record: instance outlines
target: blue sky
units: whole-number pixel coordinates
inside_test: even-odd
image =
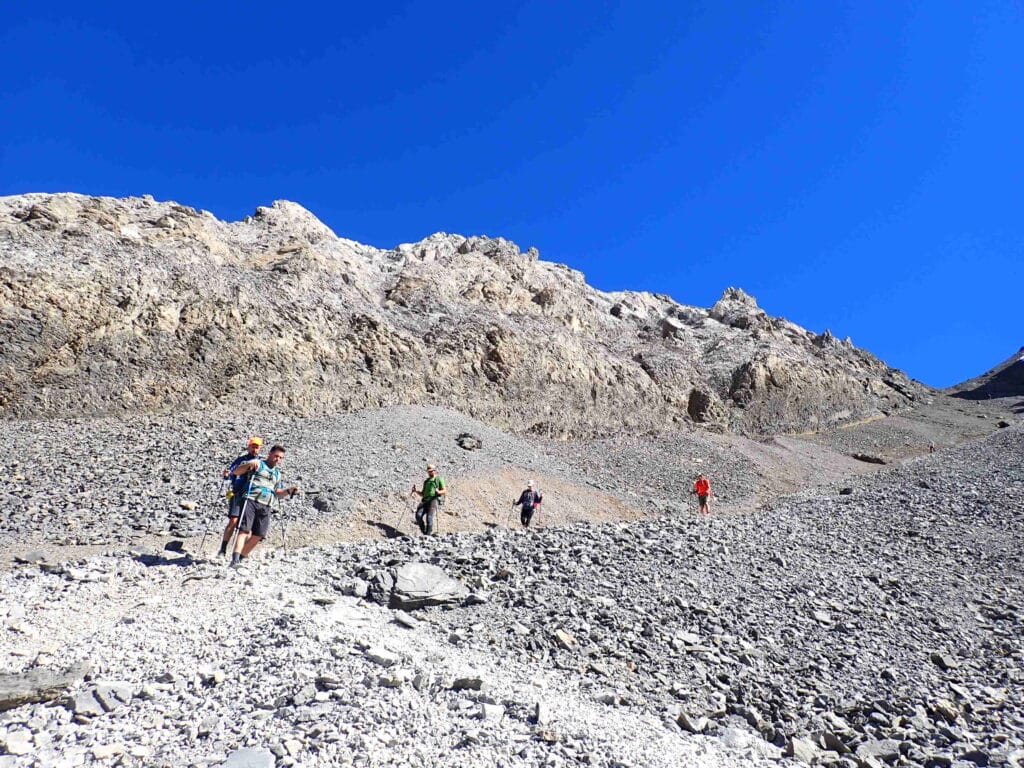
[[[1024,6],[1019,2],[644,2],[396,2],[380,4],[262,3],[86,3],[5,3],[0,37],[0,195],[49,190],[173,199],[234,220],[277,198],[296,200],[346,237],[386,248],[440,231],[505,236],[579,270],[599,289],[639,289],[671,294],[679,302],[709,307],[730,284],[754,294],[765,309],[819,332],[828,328],[927,383],[941,387],[974,376],[1005,359],[1023,344],[1021,291],[1024,256],[1024,54]]]

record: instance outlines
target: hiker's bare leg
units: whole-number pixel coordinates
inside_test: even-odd
[[[239,532],[235,540],[233,552],[236,554],[241,554],[243,547],[247,542],[251,534],[240,531]]]
[[[229,542],[231,535],[238,523],[238,516],[233,517],[229,517],[222,537],[222,542]]]
[[[263,536],[253,535],[249,535],[241,552],[242,557],[248,557],[252,551],[256,546],[262,540]]]

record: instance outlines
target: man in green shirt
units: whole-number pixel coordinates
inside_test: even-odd
[[[439,504],[443,497],[447,495],[447,490],[444,478],[437,474],[435,465],[428,465],[426,469],[428,477],[424,482],[421,490],[418,490],[414,484],[411,492],[421,496],[421,501],[416,510],[415,519],[422,533],[426,535],[433,535],[435,531],[435,518]]]

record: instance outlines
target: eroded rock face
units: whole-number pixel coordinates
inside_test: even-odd
[[[401,403],[455,403],[468,414],[517,431],[569,437],[657,429],[688,421],[749,433],[811,429],[901,408],[925,390],[853,345],[769,316],[742,290],[729,288],[711,310],[679,305],[666,296],[628,292],[608,294],[589,288],[581,274],[503,239],[440,234],[386,251],[340,238],[301,206],[280,200],[240,222],[220,222],[210,213],[146,197],[121,199],[37,194],[0,198],[0,412],[6,416],[80,415],[243,404],[305,415]]]
[[[726,425],[728,420],[728,410],[715,393],[707,390],[693,389],[690,395],[687,408],[687,412],[694,422],[703,424]]]

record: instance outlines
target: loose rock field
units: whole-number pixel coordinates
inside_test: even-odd
[[[783,497],[766,496],[766,455],[805,449],[788,442],[736,450],[699,434],[569,446],[514,438],[448,411],[399,408],[313,423],[286,419],[261,426],[271,438],[294,446],[285,465],[338,506],[314,511],[337,525],[366,513],[358,498],[408,503],[401,495],[426,460],[439,461],[451,477],[478,477],[514,466],[637,509],[632,519],[561,520],[554,511],[536,530],[510,530],[480,513],[476,529],[426,539],[391,530],[391,538],[282,550],[274,538],[238,572],[197,552],[199,537],[183,537],[183,551],[163,548],[164,539],[123,533],[122,527],[147,524],[194,534],[212,509],[151,504],[162,492],[190,502],[216,493],[214,445],[241,443],[252,425],[185,416],[129,425],[119,422],[12,423],[8,438],[17,464],[3,507],[7,551],[29,560],[0,574],[0,654],[8,688],[27,674],[73,668],[64,690],[39,703],[0,705],[0,766],[153,765],[466,765],[730,766],[792,761],[841,766],[1024,765],[1024,528],[1024,431],[1019,424],[965,444],[841,479],[844,456],[820,444],[828,484]],[[435,566],[459,583],[448,605],[396,611],[397,569],[411,562]],[[724,497],[711,516],[697,516],[679,497],[688,473],[656,469],[680,456],[709,469]],[[480,450],[464,451],[454,440],[463,431],[480,438]],[[95,545],[89,557],[61,543],[63,535]],[[67,534],[63,511],[79,517],[83,534]],[[841,440],[878,439],[882,425]],[[315,514],[309,497],[292,514]],[[44,494],[47,482],[61,488],[59,499]],[[88,441],[71,439],[87,426]],[[504,481],[517,492],[515,472]]]

